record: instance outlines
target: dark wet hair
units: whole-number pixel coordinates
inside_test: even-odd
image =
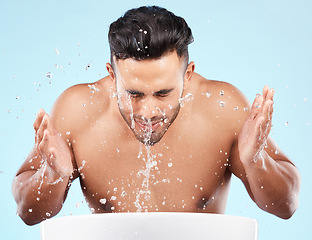
[[[169,52],[176,51],[179,57],[184,57],[187,63],[188,61],[188,45],[193,42],[193,38],[191,30],[184,19],[175,15],[171,12],[163,8],[155,6],[144,6],[139,8],[129,10],[121,17],[110,25],[109,34],[109,41],[111,53],[111,61],[113,64],[113,55],[118,59],[124,59],[131,58],[135,60],[153,59],[157,59]]]

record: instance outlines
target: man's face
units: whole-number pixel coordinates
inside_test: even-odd
[[[132,59],[128,59],[115,61],[114,75],[116,83],[117,99],[120,112],[122,116],[138,140],[147,145],[152,145],[160,141],[179,113],[180,107],[179,100],[182,96],[185,76],[185,62],[177,56],[176,52],[172,52],[156,60],[145,60],[137,61]]]

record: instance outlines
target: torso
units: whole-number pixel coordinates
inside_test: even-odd
[[[231,150],[242,123],[243,110],[244,106],[236,106],[234,101],[236,93],[230,86],[225,83],[207,80],[196,74],[193,78],[191,87],[184,94],[189,93],[193,94],[193,100],[185,102],[178,116],[160,142],[150,147],[145,146],[136,139],[119,112],[115,97],[111,97],[113,86],[109,78],[105,78],[94,84],[98,91],[94,91],[87,86],[81,87],[85,92],[83,100],[77,104],[80,114],[76,122],[83,122],[78,126],[74,125],[67,137],[71,142],[76,164],[80,174],[81,187],[92,212],[125,212],[146,211],[153,212],[157,211],[166,212],[172,211],[224,213],[225,209],[231,174],[229,167]]]

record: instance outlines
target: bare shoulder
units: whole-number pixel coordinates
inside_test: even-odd
[[[227,82],[214,80],[210,80],[203,77],[197,74],[193,78],[194,84],[193,90],[196,96],[203,101],[204,104],[209,102],[218,103],[214,105],[219,106],[224,110],[237,110],[241,109],[246,111],[249,107],[250,103],[243,93],[237,88],[233,85]]]
[[[227,82],[214,80],[209,80],[197,74],[195,74],[193,78],[195,87],[193,87],[194,94],[196,98],[196,106],[197,110],[205,114],[210,118],[215,118],[221,123],[226,124],[226,126],[234,127],[235,129],[240,128],[244,120],[246,119],[250,112],[250,103],[243,93],[237,88],[233,85]]]
[[[105,78],[93,83],[79,84],[71,87],[65,90],[58,98],[55,102],[52,109],[50,114],[53,124],[57,131],[61,133],[75,131],[82,128],[91,121],[96,121],[97,118],[106,111],[109,106],[110,102],[110,86],[109,79]]]

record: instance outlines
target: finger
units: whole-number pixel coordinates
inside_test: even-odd
[[[264,117],[269,118],[270,118],[270,116],[273,111],[273,101],[271,99],[267,99],[269,100],[266,100],[263,104],[262,112],[261,113]]]
[[[251,143],[254,147],[258,147],[262,144],[263,134],[264,136],[263,128],[262,126],[264,121],[264,117],[262,116],[260,116],[255,120],[255,124],[250,134],[250,138],[252,142]]]
[[[36,114],[37,116],[34,122],[33,126],[35,131],[37,132],[39,128],[43,118],[45,114],[45,111],[42,109],[41,108],[37,114]]]
[[[272,126],[272,122],[273,106],[273,101],[269,99],[269,100],[266,101],[263,108],[263,113],[262,115],[264,119],[261,126],[262,130],[267,134],[265,135],[269,135]]]
[[[273,102],[273,98],[275,91],[272,87],[272,89],[268,90],[267,97],[266,99],[271,99]]]
[[[49,130],[46,129],[44,132],[42,140],[38,146],[39,151],[42,153],[48,154],[47,153],[48,146],[49,144],[50,134]]]
[[[45,114],[43,118],[41,123],[37,132],[37,143],[40,144],[40,142],[41,142],[43,138],[44,132],[48,127],[49,118],[47,114]]]
[[[259,113],[261,110],[261,109],[263,102],[263,96],[262,96],[259,94],[258,93],[252,105],[251,110],[251,117],[252,119],[256,118]]]
[[[268,91],[269,91],[269,88],[266,84],[263,89],[263,99],[266,100]]]

